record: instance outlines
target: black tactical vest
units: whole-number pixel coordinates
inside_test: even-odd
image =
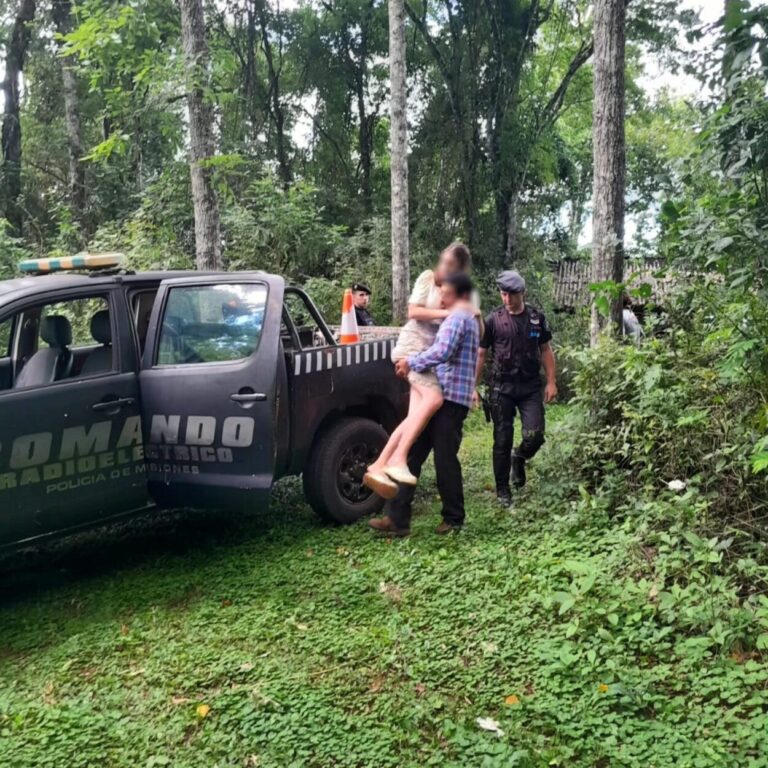
[[[524,315],[525,323],[516,323],[507,309],[503,306],[493,312],[494,331],[493,354],[493,377],[496,383],[516,381],[528,381],[540,378],[541,356],[540,341],[543,317],[536,309],[526,305]]]

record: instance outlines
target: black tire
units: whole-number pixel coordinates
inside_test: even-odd
[[[317,514],[325,520],[342,524],[348,524],[376,514],[383,508],[384,500],[362,485],[362,478],[366,468],[378,455],[388,439],[388,433],[377,423],[367,418],[351,417],[338,421],[320,434],[313,447],[303,475],[304,492],[310,504]]]

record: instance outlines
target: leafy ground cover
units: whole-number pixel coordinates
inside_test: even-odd
[[[750,568],[763,580],[766,572],[753,562],[726,560],[724,542],[695,533],[696,505],[685,491],[671,492],[654,503],[638,501],[632,514],[617,514],[601,497],[575,492],[553,446],[570,439],[563,421],[555,423],[531,485],[512,513],[495,506],[490,492],[490,433],[479,416],[473,415],[463,450],[469,502],[469,523],[459,536],[434,536],[438,504],[429,475],[423,485],[413,537],[396,541],[373,538],[363,524],[349,528],[324,527],[314,519],[294,481],[279,487],[269,515],[238,526],[185,518],[115,542],[85,541],[25,566],[33,584],[6,589],[0,608],[0,764],[11,766],[191,766],[677,766],[768,766],[768,602],[741,596],[739,574]]]

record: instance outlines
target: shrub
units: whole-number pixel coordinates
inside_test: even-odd
[[[768,315],[757,300],[736,300],[724,291],[701,286],[680,298],[672,313],[674,331],[663,338],[650,339],[638,347],[608,340],[595,349],[568,352],[579,368],[574,377],[575,396],[567,427],[575,439],[563,450],[576,478],[590,489],[604,489],[611,483],[617,494],[647,493],[650,498],[671,488],[693,487],[706,497],[715,521],[751,526],[765,524],[768,489],[761,459],[768,421],[765,393],[768,389],[768,359],[763,340],[768,332]]]

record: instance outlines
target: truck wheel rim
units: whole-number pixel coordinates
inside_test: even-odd
[[[337,480],[338,489],[343,498],[352,503],[362,503],[372,496],[372,491],[362,484],[363,476],[369,464],[375,460],[377,454],[370,446],[364,443],[357,443],[346,448],[340,458]]]

